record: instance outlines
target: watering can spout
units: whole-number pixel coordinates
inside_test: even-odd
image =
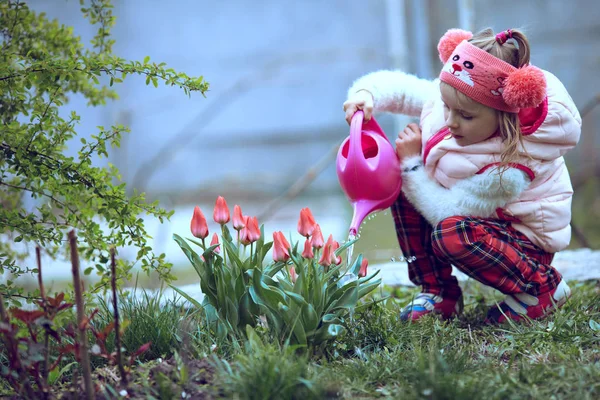
[[[349,231],[349,235],[356,236],[358,233],[360,226],[362,222],[370,213],[379,209],[379,201],[369,200],[362,199],[364,200],[359,200],[353,203],[353,217],[350,226]]]

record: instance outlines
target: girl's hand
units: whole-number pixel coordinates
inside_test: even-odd
[[[373,96],[369,91],[365,90],[359,90],[346,101],[343,105],[343,110],[346,112],[345,119],[350,126],[353,115],[359,110],[363,110],[364,114],[364,121],[369,121],[371,118],[373,110],[374,102]]]
[[[400,159],[407,158],[413,156],[418,156],[421,154],[422,142],[421,130],[417,124],[411,123],[406,126],[405,129],[398,134],[398,137],[395,142],[396,146],[396,153]]]

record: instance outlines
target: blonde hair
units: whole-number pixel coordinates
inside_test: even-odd
[[[530,58],[530,48],[528,39],[522,31],[518,29],[511,29],[511,38],[501,45],[496,39],[496,35],[490,27],[475,33],[469,42],[473,45],[510,64],[517,68],[519,68],[529,64]],[[502,172],[509,168],[511,163],[517,159],[521,150],[529,157],[523,145],[523,138],[517,113],[512,113],[496,110],[499,123],[499,132],[503,141],[506,145],[500,156],[501,160],[497,170]]]

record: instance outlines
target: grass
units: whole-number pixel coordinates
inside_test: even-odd
[[[176,351],[181,349],[187,334],[187,322],[194,319],[192,312],[184,310],[177,298],[171,299],[162,299],[160,295],[155,297],[144,290],[140,296],[120,296],[118,304],[121,321],[126,327],[121,338],[122,347],[131,353],[147,342],[152,342],[150,349],[139,358],[142,362],[156,359],[160,357],[165,358],[171,357]],[[101,330],[113,321],[112,303],[108,304],[104,299],[99,299],[99,312],[93,321]],[[114,343],[114,333],[110,333],[108,343]],[[108,351],[114,351],[114,347],[108,347]]]
[[[465,312],[457,319],[445,323],[430,316],[417,323],[404,323],[398,320],[399,309],[416,293],[416,288],[384,287],[374,297],[390,296],[386,299],[355,312],[353,320],[345,322],[349,331],[319,356],[311,359],[288,347],[281,348],[267,342],[258,330],[258,339],[243,344],[224,340],[216,341],[214,334],[208,331],[201,312],[192,313],[171,302],[148,296],[121,299],[121,314],[129,322],[122,340],[128,350],[152,340],[154,349],[136,367],[130,391],[131,398],[159,398],[166,395],[183,398],[183,394],[203,398],[276,399],[312,398],[467,399],[600,399],[600,282],[571,283],[573,296],[564,307],[545,320],[491,327],[482,323],[488,308],[502,298],[499,294],[469,280],[465,285]],[[97,323],[108,323],[108,306],[103,304]],[[112,369],[101,366],[95,373],[113,377]],[[0,381],[0,393],[8,392]]]

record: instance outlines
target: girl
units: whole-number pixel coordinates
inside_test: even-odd
[[[344,108],[348,122],[359,108],[363,110],[367,121],[373,111],[385,111],[421,117],[420,126],[411,123],[397,136],[396,151],[401,160],[403,184],[402,193],[392,208],[399,244],[406,258],[416,258],[409,266],[409,278],[423,290],[401,313],[402,320],[415,320],[430,313],[439,313],[444,318],[450,318],[462,311],[462,294],[456,278],[452,274],[452,265],[471,277],[506,294],[505,300],[489,311],[486,322],[499,324],[507,319],[543,318],[555,307],[561,307],[570,295],[570,288],[551,264],[554,254],[569,245],[572,189],[563,154],[578,143],[581,127],[580,116],[566,89],[555,76],[530,65],[529,42],[520,30],[508,30],[495,35],[490,28],[474,34],[453,28],[441,38],[438,45],[440,58],[444,64],[438,81],[431,82],[397,71],[378,71],[358,79],[349,90]]]

